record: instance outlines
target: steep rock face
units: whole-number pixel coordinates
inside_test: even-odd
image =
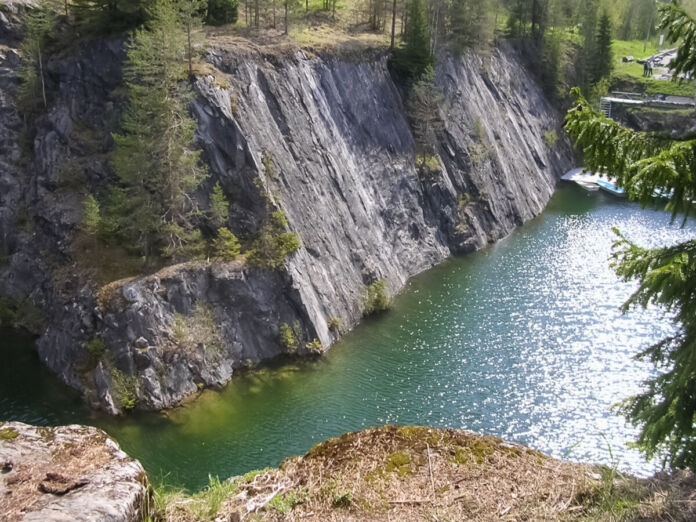
[[[111,438],[97,428],[75,425],[55,427],[36,427],[17,422],[0,423],[0,463],[3,467],[0,477],[0,517],[4,520],[26,521],[107,520],[115,522],[135,522],[147,518],[150,492],[148,479],[141,464],[127,456]]]
[[[399,291],[409,277],[436,264],[452,253],[467,252],[503,237],[516,226],[538,214],[551,196],[558,175],[570,164],[570,151],[565,142],[551,149],[545,142],[545,132],[557,132],[559,118],[535,83],[509,50],[497,50],[491,57],[441,58],[437,71],[437,83],[446,95],[441,114],[445,129],[439,137],[438,149],[443,172],[439,178],[422,179],[416,171],[414,143],[399,91],[390,77],[386,58],[364,64],[306,58],[301,52],[287,60],[236,59],[232,51],[214,50],[209,58],[225,74],[231,86],[223,90],[211,77],[199,79],[198,88],[202,96],[196,105],[199,129],[215,175],[236,184],[244,172],[258,173],[270,198],[287,213],[291,228],[300,236],[303,247],[291,260],[287,268],[324,346],[332,342],[326,321],[334,315],[350,326],[359,321],[365,284],[385,278],[392,293]]]
[[[347,329],[359,322],[366,285],[384,278],[392,295],[412,276],[456,253],[468,252],[500,238],[541,211],[551,195],[557,176],[570,165],[570,150],[564,139],[551,148],[544,134],[558,130],[559,117],[511,50],[499,49],[490,56],[440,57],[435,79],[445,98],[439,113],[444,125],[436,146],[441,175],[422,178],[415,168],[415,146],[400,90],[392,81],[385,56],[361,62],[307,57],[301,50],[285,56],[249,52],[241,58],[236,49],[212,48],[208,57],[216,75],[198,77],[192,111],[198,122],[197,136],[212,174],[204,189],[219,181],[232,202],[229,226],[241,239],[250,241],[270,210],[283,209],[303,246],[287,260],[287,272],[279,273],[238,264],[190,263],[165,269],[153,275],[119,281],[100,288],[79,258],[81,206],[87,191],[100,195],[113,177],[109,167],[110,133],[117,130],[123,41],[101,40],[79,45],[47,62],[49,107],[24,133],[14,101],[19,60],[8,39],[1,56],[2,110],[0,163],[9,167],[1,173],[0,230],[7,263],[0,270],[0,295],[44,312],[36,327],[40,358],[68,384],[85,392],[91,403],[114,414],[131,407],[154,409],[171,407],[204,386],[223,385],[237,368],[250,366],[289,351],[302,355],[314,352],[306,344],[316,339],[326,349],[339,334],[328,329],[329,318],[338,317]],[[281,345],[280,334],[283,323],[293,328],[294,346]]]

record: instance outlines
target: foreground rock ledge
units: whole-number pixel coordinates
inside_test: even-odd
[[[17,422],[0,423],[0,520],[25,521],[134,521],[143,519],[150,489],[147,477],[141,464],[121,451],[118,444],[97,428],[77,425],[54,427],[36,427]]]
[[[696,478],[686,471],[642,480],[621,475],[610,469],[561,461],[525,447],[467,431],[409,426],[385,426],[346,434],[316,445],[305,456],[288,458],[278,468],[252,472],[224,481],[212,480],[209,488],[190,496],[182,492],[160,490],[152,497],[142,465],[125,455],[105,433],[95,428],[75,425],[55,428],[38,428],[19,423],[0,423],[0,520],[48,521],[79,520],[137,521],[142,520],[173,521],[306,520],[328,521],[447,520],[649,520],[696,521]]]
[[[696,482],[693,475],[684,473],[644,480],[627,477],[606,468],[561,461],[520,445],[466,431],[409,426],[386,426],[345,434],[317,445],[304,456],[286,459],[278,468],[248,473],[244,476],[210,488],[190,497],[174,495],[157,506],[156,518],[179,521],[200,520],[200,512],[216,498],[224,497],[215,515],[214,520],[414,521],[455,520],[487,521],[492,520],[696,520]]]

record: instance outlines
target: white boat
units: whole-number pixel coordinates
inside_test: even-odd
[[[618,186],[610,181],[603,179],[598,179],[596,182],[599,188],[614,195],[618,197],[626,197],[626,194],[624,188]]]

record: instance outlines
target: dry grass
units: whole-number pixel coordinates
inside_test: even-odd
[[[623,477],[609,469],[560,461],[525,447],[459,430],[387,426],[347,434],[315,446],[306,456],[287,459],[280,467],[226,483],[228,493],[224,500],[219,500],[222,490],[219,483],[193,497],[177,496],[176,501],[160,510],[162,520],[294,520],[348,521],[355,520],[458,520],[608,520],[694,520],[696,516],[696,481],[693,475],[685,473],[645,480]],[[209,510],[211,497],[220,509],[214,513]]]

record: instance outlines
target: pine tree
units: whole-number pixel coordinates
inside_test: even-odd
[[[220,228],[227,222],[229,211],[229,202],[226,197],[219,182],[217,182],[214,187],[210,197],[210,207],[208,213],[211,225],[216,228]]]
[[[432,67],[428,67],[421,77],[412,86],[407,100],[408,114],[416,145],[419,162],[419,169],[423,169],[427,160],[435,153],[434,145],[437,139],[437,134],[444,126],[440,114],[439,106],[443,97],[434,85],[434,72]]]
[[[100,209],[99,204],[92,194],[88,195],[83,204],[83,211],[82,226],[86,233],[90,235],[96,235],[99,231],[101,220]]]
[[[643,392],[625,401],[623,411],[640,430],[638,445],[649,457],[659,454],[674,467],[688,467],[696,471],[696,238],[673,246],[652,249],[640,247],[619,233],[613,255],[613,264],[619,276],[626,280],[638,280],[639,286],[624,305],[624,310],[634,306],[661,305],[673,318],[677,331],[640,353],[637,357],[653,361],[659,372],[658,376],[647,380]],[[629,197],[645,205],[652,204],[655,190],[672,195],[667,206],[675,217],[689,215],[696,200],[696,139],[671,140],[625,128],[593,110],[576,88],[577,107],[568,112],[565,128],[583,152],[586,167],[591,170],[605,172],[615,176],[619,185],[625,188]],[[676,3],[660,7],[663,27],[671,40],[680,42],[673,66],[675,79],[680,74],[696,75],[696,22]]]
[[[207,24],[212,25],[235,24],[238,18],[238,0],[208,0],[208,7],[206,19]]]
[[[396,70],[412,78],[417,78],[430,66],[434,65],[434,59],[430,50],[430,38],[425,7],[423,0],[411,0],[409,8],[408,20],[403,39],[403,46],[395,50],[393,54],[393,64]]]
[[[589,88],[592,82],[592,76],[595,69],[596,47],[598,0],[588,0],[584,8],[582,16],[580,33],[582,42],[576,61],[576,68],[580,85],[585,89]]]
[[[22,59],[22,65],[19,73],[20,83],[18,90],[18,99],[20,107],[26,111],[32,111],[38,109],[42,104],[45,109],[47,104],[44,67],[46,58],[46,44],[55,25],[55,15],[44,5],[40,4],[38,8],[29,10],[26,16],[25,35],[20,47]]]
[[[471,47],[484,45],[489,38],[490,28],[489,14],[491,7],[489,0],[453,0],[451,5],[450,22],[453,40],[456,48],[459,52]]]
[[[197,205],[191,195],[206,175],[199,161],[200,152],[193,149],[195,122],[188,114],[187,107],[191,94],[190,86],[182,80],[186,78],[186,37],[176,5],[170,0],[158,0],[150,12],[151,19],[146,28],[137,30],[128,46],[124,77],[127,89],[126,99],[127,103],[121,122],[122,133],[114,135],[115,147],[112,157],[112,162],[121,186],[111,192],[111,216],[121,216],[115,220],[117,233],[139,249],[146,258],[161,254],[171,256],[200,249],[194,245],[201,242],[200,232],[195,229],[194,219],[197,213]]]
[[[186,56],[188,64],[189,77],[193,79],[193,63],[198,45],[202,40],[202,23],[201,18],[206,11],[207,5],[207,0],[177,0],[176,7],[178,9],[180,21],[186,35]]]
[[[240,255],[241,248],[239,242],[236,236],[225,227],[218,228],[218,234],[213,243],[213,253],[212,257],[218,260],[225,261],[231,261]]]
[[[606,11],[604,11],[600,19],[594,49],[594,56],[592,60],[593,69],[592,82],[595,83],[599,81],[603,78],[608,78],[611,74],[613,67],[613,58],[611,46],[612,44],[612,32],[611,21]]]

